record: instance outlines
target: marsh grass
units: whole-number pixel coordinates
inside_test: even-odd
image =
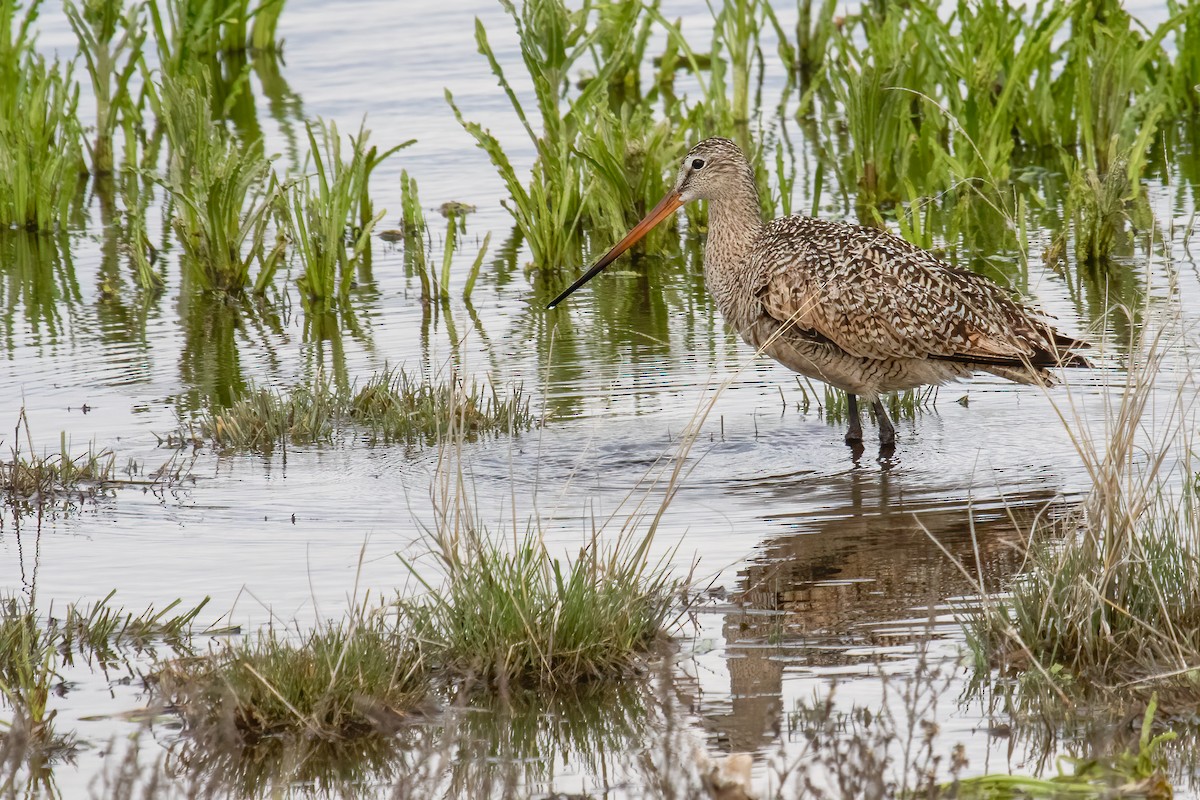
[[[210,601],[207,597],[194,606],[174,613],[183,604],[178,598],[159,609],[152,607],[137,615],[111,603],[118,591],[114,589],[103,599],[89,606],[69,605],[62,619],[55,619],[51,629],[60,641],[59,649],[69,661],[72,653],[78,653],[90,661],[94,659],[102,665],[119,662],[125,650],[140,651],[160,643],[177,653],[191,650],[191,638],[197,618]],[[210,635],[220,632],[217,628],[209,627],[204,632]]]
[[[465,430],[461,416],[452,418],[453,425],[441,441],[438,466],[430,490],[434,516],[424,538],[429,550],[421,557],[434,562],[443,579],[435,586],[414,557],[399,556],[413,578],[427,590],[425,595],[399,601],[435,666],[467,681],[477,681],[503,693],[520,688],[566,691],[591,681],[619,680],[637,670],[683,613],[677,600],[692,578],[672,576],[666,555],[657,561],[649,555],[659,524],[684,479],[686,457],[712,406],[707,399],[685,430],[673,456],[645,478],[604,523],[595,522],[574,555],[557,555],[547,543],[537,514],[521,529],[514,513],[511,531],[493,532],[480,520],[480,510],[470,491],[462,452]]]
[[[837,56],[830,65],[832,91],[835,105],[841,108],[845,118],[846,144],[835,165],[843,187],[856,187],[856,203],[865,207],[900,199],[905,180],[912,181],[920,191],[945,185],[945,171],[938,157],[946,123],[937,115],[926,114],[918,95],[936,96],[927,59],[922,57],[916,32],[905,24],[904,15],[896,13],[877,19],[869,14],[862,16],[867,45],[857,44],[851,26],[838,30],[833,40]],[[832,130],[828,131],[831,140],[836,140]]]
[[[798,75],[801,87],[805,88],[811,84],[825,62],[829,40],[835,28],[836,0],[820,0],[814,17],[814,0],[797,0],[798,16],[796,26],[796,42],[793,48],[784,36],[779,36],[781,55]]]
[[[271,281],[278,262],[268,257],[265,242],[275,196],[279,190],[269,162],[256,148],[239,143],[213,118],[209,100],[211,81],[198,72],[175,77],[165,75],[160,90],[152,95],[151,103],[157,117],[164,123],[171,150],[167,173],[161,184],[171,195],[175,212],[173,223],[186,257],[188,272],[202,289],[238,293],[251,286],[251,266],[257,261],[261,265],[253,288],[261,293]]]
[[[713,87],[709,94],[709,104],[727,102],[730,121],[743,147],[748,148],[751,111],[751,71],[755,60],[761,65],[763,60],[758,34],[767,24],[767,15],[773,13],[765,0],[722,0],[718,6],[708,0],[709,9],[714,19],[713,45],[711,50]],[[725,101],[725,86],[728,81],[732,97]],[[727,66],[721,56],[722,50],[726,53]],[[729,75],[725,75],[726,65]]]
[[[333,441],[338,406],[337,391],[323,374],[315,379],[312,387],[298,386],[287,392],[258,387],[237,398],[227,408],[207,408],[196,424],[201,439],[210,440],[220,450],[269,452],[277,446]],[[195,436],[183,435],[177,441],[193,441]]]
[[[528,184],[522,180],[498,139],[478,123],[467,121],[448,90],[444,95],[459,122],[486,153],[508,188],[511,202],[505,204],[539,268],[558,268],[578,260],[581,242],[581,226],[589,182],[575,146],[596,104],[603,100],[614,75],[628,73],[624,51],[630,45],[635,14],[616,18],[626,24],[589,30],[592,9],[589,3],[579,10],[570,10],[562,0],[532,0],[517,7],[507,0],[501,1],[516,27],[523,64],[531,79],[542,130],[537,132],[490,45],[483,23],[476,19],[475,34],[477,45],[502,87],[537,154]],[[579,91],[572,91],[570,72],[596,52],[594,46],[602,32],[616,40],[607,49],[613,57],[595,63],[597,73]]]
[[[815,406],[818,413],[831,425],[845,424],[849,419],[849,407],[847,393],[823,383],[817,385],[806,379],[797,378],[796,383],[801,395],[796,407],[804,414]],[[881,399],[892,420],[915,419],[919,414],[935,409],[937,400],[937,387],[930,386],[884,394]],[[860,402],[860,413],[866,413],[873,419],[874,413]]]
[[[285,218],[294,247],[304,268],[299,285],[307,300],[322,303],[347,300],[356,274],[355,268],[369,255],[371,233],[385,212],[374,213],[368,194],[370,174],[384,159],[415,142],[409,140],[381,153],[367,142],[369,134],[363,121],[357,135],[349,137],[349,154],[344,158],[342,139],[335,124],[321,121],[307,128],[314,173],[310,178],[295,182],[288,193]]]
[[[470,438],[489,433],[519,432],[535,424],[528,398],[518,385],[504,392],[495,387],[476,383],[467,386],[457,379],[438,383],[412,376],[401,368],[386,368],[360,385],[340,386],[320,372],[311,384],[283,391],[262,387],[253,389],[224,409],[207,408],[194,425],[200,439],[211,440],[220,450],[269,452],[276,447],[334,441],[343,436],[360,433],[370,442],[436,443],[453,428]],[[184,431],[168,440],[177,443],[193,441],[198,437]]]
[[[50,699],[57,676],[58,657],[51,634],[39,628],[37,618],[14,599],[0,601],[0,694],[15,716],[10,727],[19,727],[30,740],[42,745],[50,744],[55,738],[52,722],[56,712],[49,708]]]
[[[1063,758],[1058,765],[1058,774],[1048,778],[1014,774],[993,774],[959,779],[952,784],[940,787],[942,795],[967,800],[1004,800],[1018,797],[1030,800],[1050,800],[1067,797],[1092,798],[1137,798],[1141,800],[1170,800],[1176,795],[1166,774],[1169,760],[1164,746],[1177,737],[1172,730],[1152,736],[1158,699],[1152,697],[1144,713],[1136,749],[1127,749],[1117,754],[1107,754],[1085,758]]]
[[[158,253],[150,239],[147,226],[147,218],[152,197],[151,182],[144,177],[147,173],[138,167],[149,155],[140,125],[129,117],[122,120],[124,169],[119,179],[120,193],[123,208],[122,217],[123,244],[138,285],[143,291],[157,293],[165,287],[164,277],[155,267]]]
[[[1069,166],[1070,181],[1064,217],[1070,222],[1058,234],[1053,245],[1053,252],[1061,253],[1066,251],[1069,234],[1073,232],[1076,261],[1082,265],[1103,265],[1108,263],[1120,243],[1126,238],[1126,228],[1131,219],[1130,208],[1134,190],[1123,164],[1119,163],[1102,176],[1092,169],[1081,164]]]
[[[1046,137],[1057,105],[1052,84],[1057,56],[1054,44],[1070,18],[1071,4],[1036,3],[1029,9],[998,3],[975,4],[959,0],[951,20],[943,24],[936,9],[923,5],[913,6],[914,25],[952,127],[943,154],[950,176],[984,178],[995,187],[1007,180],[1019,132]],[[923,111],[937,114],[937,109],[928,105]]]
[[[1145,168],[1145,154],[1169,105],[1169,64],[1162,42],[1196,10],[1182,11],[1167,20],[1152,32],[1147,32],[1116,0],[1096,0],[1077,4],[1072,8],[1072,36],[1068,39],[1059,92],[1072,101],[1060,105],[1059,135],[1064,143],[1078,145],[1082,164],[1099,173],[1107,173],[1119,154],[1128,154],[1125,165],[1131,181],[1135,184]]]
[[[1175,47],[1176,57],[1170,77],[1171,85],[1168,93],[1172,99],[1174,108],[1182,110],[1194,110],[1200,107],[1200,16],[1189,3],[1181,3],[1177,0],[1168,0],[1167,5],[1169,14],[1174,17],[1190,10],[1175,32]]]
[[[1045,691],[1063,698],[1075,693],[1138,696],[1158,690],[1166,703],[1193,702],[1196,696],[1196,664],[1200,662],[1200,534],[1191,459],[1195,393],[1188,373],[1167,372],[1168,341],[1163,328],[1170,322],[1154,315],[1154,321],[1143,325],[1130,355],[1128,370],[1097,432],[1096,425],[1061,407],[1059,411],[1091,480],[1091,491],[1077,513],[1059,524],[1035,528],[1026,571],[1003,596],[989,598],[966,622],[980,680],[987,676],[992,664],[1025,672],[1020,692]],[[1162,382],[1170,374],[1181,380],[1164,400]]]

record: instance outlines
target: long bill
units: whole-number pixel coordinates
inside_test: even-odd
[[[671,191],[635,226],[617,244],[583,275],[547,305],[548,310],[554,308],[598,274],[657,225],[684,204],[679,192]]]

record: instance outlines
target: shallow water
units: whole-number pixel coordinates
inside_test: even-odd
[[[853,454],[841,441],[843,427],[826,421],[787,370],[758,359],[726,329],[700,283],[697,244],[598,281],[555,313],[540,310],[548,290],[521,275],[524,253],[484,274],[470,310],[455,302],[450,320],[430,318],[398,247],[375,241],[372,277],[358,288],[354,305],[358,331],[309,331],[297,302],[264,308],[201,301],[182,292],[176,268],[160,298],[139,297],[122,265],[114,269],[94,197],[88,224],[59,241],[0,236],[0,448],[17,444],[12,428],[23,406],[36,447],[56,447],[64,430],[77,450],[92,441],[138,463],[142,478],[178,456],[157,442],[205,402],[223,402],[251,383],[290,387],[322,370],[350,383],[392,363],[439,376],[454,365],[500,384],[522,382],[548,420],[535,431],[468,444],[461,457],[484,522],[503,532],[540,517],[549,546],[570,554],[587,540],[593,520],[629,515],[648,476],[667,474],[686,425],[712,400],[653,548],[680,575],[692,569],[711,593],[682,635],[677,680],[690,686],[674,710],[711,754],[752,751],[760,781],[780,744],[789,751],[788,714],[838,680],[841,703],[879,704],[881,671],[911,672],[916,641],[932,626],[932,658],[952,669],[964,639],[953,612],[1018,569],[1019,520],[1065,505],[1084,490],[1088,478],[1056,405],[1072,427],[1102,429],[1109,382],[1120,382],[1120,357],[1101,347],[1101,369],[1071,376],[1070,387],[1045,391],[984,378],[942,389],[934,406],[898,423],[897,455]],[[347,443],[259,455],[184,454],[187,481],[108,490],[99,499],[37,515],[5,509],[0,525],[0,567],[7,592],[35,595],[40,607],[104,598],[114,587],[128,609],[212,597],[211,616],[252,629],[267,622],[336,618],[355,599],[412,585],[395,553],[420,558],[440,454],[428,448]],[[471,202],[467,242],[492,231],[494,255],[510,228],[501,181],[443,103],[442,87],[449,87],[466,116],[492,128],[517,164],[528,164],[533,151],[473,42],[469,16],[479,16],[519,92],[523,87],[515,41],[500,6],[480,0],[443,14],[440,4],[367,1],[330,5],[292,1],[282,17],[287,90],[281,114],[257,80],[252,83],[268,150],[293,165],[302,118],[325,117],[352,131],[363,116],[379,145],[418,139],[377,171],[376,206],[391,209],[383,228],[395,224],[401,167],[417,178],[436,239],[443,201]],[[81,796],[104,765],[107,741],[141,729],[123,714],[146,704],[137,682],[70,669],[58,723],[76,730],[86,749],[53,771],[63,797]],[[966,744],[972,772],[1028,768],[1025,755],[990,733],[987,709],[945,701],[941,742]],[[1070,331],[1106,338],[1092,303],[1040,262],[1051,234],[1035,230],[1027,291]],[[527,791],[639,793],[576,757],[545,775],[523,778]],[[1176,292],[1187,322],[1195,320],[1200,281],[1193,256],[1177,244],[1167,246],[1176,286],[1156,259],[1144,287],[1161,298]],[[1188,221],[1195,201],[1189,187],[1156,186],[1150,196],[1160,220]],[[703,42],[711,25],[705,4],[678,0],[663,9]],[[74,37],[52,8],[41,19],[41,49],[71,53]],[[1005,267],[1016,255],[965,244],[955,257]],[[147,754],[174,744],[175,728],[164,720],[142,737]],[[22,279],[20,264],[56,262],[51,283]],[[1143,279],[1141,248],[1127,260],[1129,281]],[[795,207],[811,204],[803,162]],[[454,262],[460,282],[474,253],[470,243]],[[850,217],[850,209],[831,205],[830,216]],[[386,769],[367,784],[387,787]],[[768,72],[767,95],[781,78]]]

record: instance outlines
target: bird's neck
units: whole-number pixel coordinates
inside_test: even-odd
[[[742,180],[720,198],[710,200],[708,211],[709,222],[704,261],[706,282],[727,319],[732,322],[743,306],[748,304],[751,284],[751,254],[755,239],[763,228],[757,187],[748,167]]]

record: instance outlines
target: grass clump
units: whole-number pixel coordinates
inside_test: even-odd
[[[53,723],[57,710],[50,707],[58,683],[60,666],[71,664],[76,656],[98,660],[102,667],[117,662],[126,648],[142,649],[161,640],[177,652],[185,651],[193,622],[207,603],[207,598],[196,606],[174,616],[169,615],[179,604],[179,599],[157,612],[153,607],[136,616],[110,604],[116,590],[101,600],[88,606],[72,604],[61,617],[39,614],[32,602],[16,598],[0,598],[0,701],[11,709],[13,717],[0,739],[17,736],[28,748],[31,756],[71,747],[71,737],[55,733]]]
[[[595,533],[574,559],[554,557],[536,529],[505,542],[454,509],[450,517],[441,514],[440,526],[433,536],[434,551],[445,573],[444,586],[430,589],[428,596],[406,603],[432,656],[453,674],[479,678],[502,689],[513,686],[565,689],[584,682],[620,677],[636,666],[669,626],[676,592],[684,585],[647,558],[652,532],[639,539],[623,536],[607,547]],[[406,562],[419,581],[424,579]]]
[[[504,395],[493,386],[472,383],[469,387],[457,380],[435,384],[427,380],[415,378],[399,368],[387,368],[370,379],[349,398],[347,413],[349,418],[370,430],[374,435],[387,441],[423,438],[431,444],[451,428],[469,437],[488,431],[515,431],[530,428],[535,421],[530,411],[529,400],[518,385]]]
[[[401,621],[378,611],[359,610],[338,624],[326,623],[304,633],[280,632],[273,628],[241,640],[212,655],[175,661],[156,675],[159,692],[182,710],[184,717],[199,733],[226,733],[229,725],[246,741],[287,732],[304,732],[320,738],[348,737],[372,732],[382,723],[412,709],[426,694],[428,681],[420,648]]]
[[[207,409],[200,418],[198,425],[200,435],[222,449],[268,452],[278,445],[315,443],[332,440],[335,432],[334,421],[337,405],[335,390],[323,376],[318,376],[312,387],[299,386],[286,393],[265,387],[254,388],[224,409]]]
[[[478,518],[477,505],[467,484],[462,452],[465,430],[452,428],[445,433],[431,490],[434,522],[427,532],[428,552],[442,574],[441,585],[434,587],[413,560],[400,556],[413,578],[428,591],[424,596],[399,600],[436,667],[468,681],[480,680],[504,693],[510,688],[568,690],[590,681],[618,679],[640,665],[654,645],[675,622],[676,597],[691,581],[673,577],[668,567],[669,553],[657,562],[649,556],[659,523],[681,485],[686,457],[707,412],[702,409],[686,430],[675,459],[645,479],[645,495],[633,499],[631,512],[615,511],[607,523],[593,529],[574,557],[559,557],[548,548],[537,517],[522,532],[514,517],[509,535],[493,535]],[[607,539],[603,533],[616,521],[620,528]]]

